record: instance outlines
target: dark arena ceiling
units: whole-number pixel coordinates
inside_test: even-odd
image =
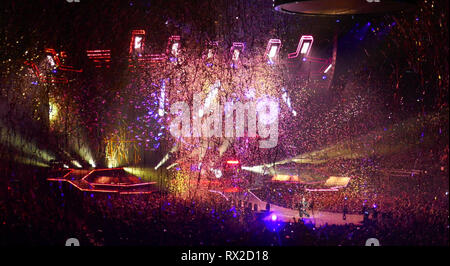
[[[288,0],[274,0],[274,6],[276,10],[289,13],[308,15],[345,15],[368,14],[377,14],[391,12],[395,12],[413,9],[416,5],[416,0],[370,0],[302,0],[298,1]]]

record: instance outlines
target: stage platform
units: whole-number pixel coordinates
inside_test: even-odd
[[[317,210],[308,210],[309,217],[304,216],[301,218],[305,224],[310,224],[316,227],[320,227],[327,224],[330,225],[341,225],[350,224],[361,225],[363,220],[363,214],[346,214],[346,220],[343,219],[343,213],[330,212]],[[219,194],[229,200],[240,201],[248,203],[252,203],[252,206],[257,205],[259,211],[265,210],[267,202],[262,200],[250,191],[247,191],[235,193],[225,193],[217,191],[209,191],[211,192]],[[291,222],[300,219],[299,212],[298,210],[278,206],[274,204],[270,204],[270,211],[263,219],[268,220],[272,219],[272,215],[276,215],[276,220],[286,222]]]
[[[157,191],[156,182],[144,182],[138,177],[130,174],[124,171],[123,168],[109,168],[107,169],[95,169],[91,170],[79,169],[62,169],[53,173],[54,176],[47,178],[48,181],[57,182],[67,182],[81,191],[88,192],[118,193],[121,194],[148,194]]]

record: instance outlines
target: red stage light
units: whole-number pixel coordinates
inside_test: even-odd
[[[230,164],[235,165],[239,164],[239,161],[237,160],[227,160],[227,164]]]
[[[145,40],[144,41],[145,35],[145,30],[133,30],[130,44],[129,51],[130,56],[131,56],[135,55],[140,56],[143,54],[144,50]]]
[[[51,48],[45,48],[45,52],[47,55],[48,60],[52,67],[55,67],[63,71],[69,71],[81,73],[82,71],[82,69],[76,69],[72,66],[65,65],[61,63],[61,61],[59,57],[61,56],[61,58],[67,58],[67,53],[64,51],[61,52],[61,55],[58,54],[55,49]],[[59,79],[55,79],[53,80],[57,80]]]
[[[111,61],[111,50],[104,50],[99,49],[95,50],[86,50],[87,57],[94,62],[96,68],[101,68],[99,67],[105,66],[108,68]]]

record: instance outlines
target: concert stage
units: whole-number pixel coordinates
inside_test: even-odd
[[[54,172],[53,175],[56,175],[56,177],[47,178],[48,181],[67,182],[81,191],[90,192],[118,193],[121,194],[148,194],[157,190],[156,186],[156,182],[145,182],[140,178],[125,172],[123,168],[113,168],[109,169],[96,169],[92,170],[74,169],[66,169]]]
[[[331,225],[341,225],[350,224],[361,225],[363,220],[363,215],[357,214],[346,214],[346,220],[343,219],[343,213],[339,213],[313,210],[314,211],[308,210],[307,213],[311,216],[301,218],[305,224],[311,224],[318,228],[326,224]],[[224,193],[216,191],[210,191],[216,193],[217,193],[229,200],[239,201],[249,203],[253,206],[256,204],[258,206],[258,210],[265,210],[267,202],[262,200],[250,191],[234,193]],[[277,221],[290,222],[300,219],[298,210],[283,207],[272,204],[270,204],[270,212],[265,216],[264,220],[271,220],[273,215],[275,215]]]

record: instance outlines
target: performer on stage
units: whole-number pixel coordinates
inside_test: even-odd
[[[375,204],[373,204],[372,211],[372,219],[375,221],[377,221],[378,215],[377,209],[377,205]]]
[[[363,204],[362,212],[363,216],[363,222],[365,225],[368,221],[369,217],[369,212],[364,202]]]
[[[270,204],[268,201],[266,204],[266,211],[269,212],[270,212]]]
[[[302,200],[303,201],[299,203],[299,214],[300,218],[302,218],[304,214],[306,217],[310,217],[311,216],[307,213],[308,203],[303,196]]]
[[[343,220],[346,220],[346,215],[348,211],[347,202],[347,197],[345,197],[344,200],[343,215]]]

